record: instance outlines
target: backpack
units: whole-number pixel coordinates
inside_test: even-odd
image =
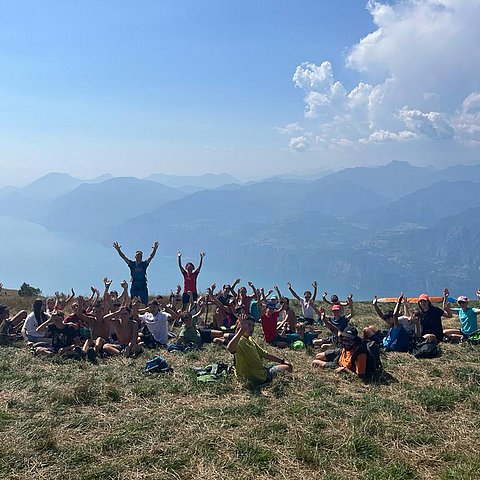
[[[367,381],[373,380],[377,378],[383,369],[381,360],[380,351],[380,346],[374,341],[368,341],[362,340],[360,346],[354,354],[352,358],[352,363],[354,364],[359,354],[363,353],[367,354],[366,370],[363,378]]]
[[[196,373],[197,381],[202,382],[212,382],[220,379],[227,376],[229,367],[228,365],[222,362],[210,364],[204,367],[193,367],[193,369]]]
[[[440,355],[440,351],[438,345],[436,341],[432,342],[428,342],[422,339],[414,343],[413,347],[411,352],[413,356],[418,359],[429,358],[435,358]]]
[[[470,335],[466,340],[472,344],[476,345],[480,344],[480,331],[477,330],[477,331]]]
[[[173,372],[173,368],[169,365],[165,358],[159,355],[157,355],[145,363],[144,372],[149,373],[162,373]]]

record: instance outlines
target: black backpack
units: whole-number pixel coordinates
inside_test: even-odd
[[[414,343],[413,347],[411,352],[413,356],[418,359],[429,358],[429,359],[439,357],[440,353],[437,342],[436,341],[430,342],[426,341],[422,339]]]
[[[352,358],[352,363],[356,363],[355,362],[359,354],[363,353],[367,353],[367,358],[366,369],[365,374],[363,378],[366,381],[374,380],[378,378],[383,369],[381,360],[380,351],[380,346],[374,341],[368,341],[362,340],[359,347],[354,354]]]

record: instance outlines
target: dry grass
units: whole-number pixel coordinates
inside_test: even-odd
[[[284,353],[294,364],[295,374],[278,379],[269,387],[259,391],[248,390],[231,378],[211,384],[199,384],[189,368],[220,360],[232,361],[227,351],[209,345],[201,352],[164,354],[175,368],[174,374],[148,376],[142,373],[144,362],[156,352],[148,351],[136,359],[111,359],[95,364],[32,357],[22,345],[0,348],[0,477],[4,479],[25,479],[33,475],[37,479],[186,479],[190,478],[285,479],[423,479],[475,479],[480,477],[480,461],[478,457],[480,393],[479,347],[446,344],[439,359],[419,361],[406,354],[394,353],[383,359],[388,374],[380,384],[366,385],[353,378],[337,377],[330,371],[315,371],[310,365],[313,352],[289,351]],[[369,304],[358,303],[355,324],[361,326],[374,321]]]

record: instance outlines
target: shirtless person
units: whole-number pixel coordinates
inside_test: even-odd
[[[135,254],[135,261],[128,259],[122,251],[118,242],[114,242],[113,246],[116,250],[121,258],[127,263],[131,273],[131,285],[130,294],[132,298],[136,297],[140,298],[143,304],[147,306],[148,300],[148,293],[146,272],[149,265],[155,255],[159,245],[158,241],[153,244],[151,253],[147,260],[143,261],[143,253],[138,250]]]

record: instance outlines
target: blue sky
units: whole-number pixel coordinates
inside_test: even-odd
[[[229,172],[246,178],[280,172],[300,171],[403,159],[417,163],[430,162],[443,152],[442,164],[454,157],[477,162],[477,93],[480,89],[475,55],[466,52],[478,39],[478,34],[466,32],[478,18],[479,2],[472,0],[470,10],[457,0],[410,2],[371,3],[368,9],[364,0],[259,1],[20,1],[0,1],[0,166],[2,170],[0,185],[25,182],[53,170],[86,177],[104,174],[145,176],[153,172],[178,173]],[[413,40],[410,31],[434,8],[440,24],[459,26],[445,35],[450,42],[442,62],[452,62],[452,72],[444,68],[445,81],[417,82],[427,59],[432,59],[430,72],[443,79],[435,46],[438,33],[433,28]],[[368,37],[374,31],[384,31],[384,37]],[[412,92],[412,85],[420,84],[418,92]],[[456,90],[458,99],[447,92]]]

